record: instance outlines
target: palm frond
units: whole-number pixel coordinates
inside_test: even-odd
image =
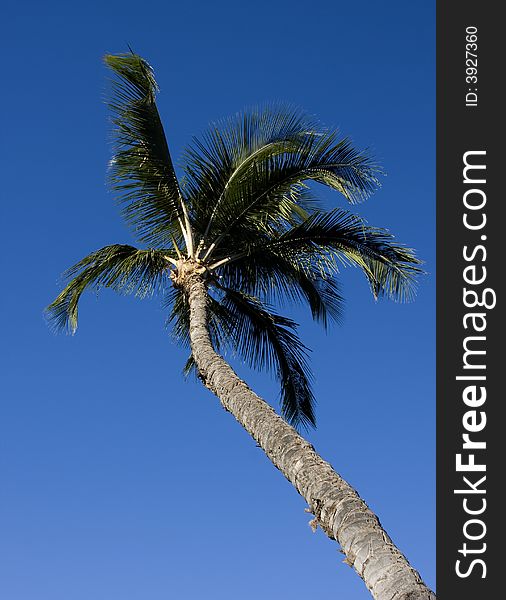
[[[150,245],[166,247],[170,245],[172,238],[181,239],[181,235],[186,235],[185,218],[185,208],[156,104],[155,96],[158,89],[151,67],[143,58],[133,54],[107,55],[104,60],[116,75],[112,83],[112,96],[109,105],[113,113],[114,154],[110,164],[110,181],[112,189],[118,193],[118,199],[123,205],[123,216],[132,227],[137,238]]]
[[[196,378],[198,375],[197,370],[197,366],[192,354],[190,354],[182,370],[183,375],[186,379],[191,374],[195,375]]]
[[[294,107],[276,104],[237,113],[234,117],[213,123],[201,139],[195,138],[184,154],[183,165],[186,175],[184,182],[189,195],[197,222],[201,230],[208,232],[214,218],[218,217],[222,202],[226,202],[226,194],[234,185],[239,183],[244,176],[255,163],[264,159],[296,148],[300,142],[316,125],[316,120]]]
[[[72,333],[76,332],[78,321],[78,306],[82,293],[87,289],[98,290],[103,287],[112,289],[123,294],[133,294],[138,297],[143,298],[160,290],[169,282],[166,276],[168,264],[167,256],[171,256],[171,250],[141,250],[128,245],[111,245],[96,251],[86,257],[65,272],[64,277],[70,281],[64,289],[53,302],[47,307],[46,312],[48,319],[53,325],[56,330],[66,330]]]
[[[185,294],[182,289],[171,286],[166,291],[163,301],[162,308],[170,311],[167,319],[165,325],[172,328],[171,334],[174,341],[186,347],[190,347],[190,314],[189,305]]]
[[[262,284],[267,288],[283,286],[281,280],[289,271],[284,265],[291,265],[293,269],[312,274],[311,278],[317,277],[318,272],[324,278],[338,271],[339,264],[359,266],[368,279],[375,298],[382,295],[401,301],[411,299],[416,289],[416,278],[423,272],[413,250],[395,243],[393,235],[386,230],[369,226],[358,216],[341,209],[335,209],[328,212],[316,212],[304,221],[276,237],[258,237],[256,244],[248,243],[242,252],[216,263],[222,267],[216,269],[219,274],[224,273],[227,278],[236,277],[235,285],[242,285],[236,278],[241,277],[241,281],[248,280],[258,286]],[[240,241],[235,245],[240,248]],[[234,269],[234,262],[238,263]]]
[[[301,256],[294,259],[288,255],[284,256],[282,252],[277,253],[261,250],[262,246],[242,256],[216,270],[220,282],[228,288],[235,289],[259,298],[269,303],[290,304],[307,304],[314,319],[325,327],[332,321],[339,324],[342,320],[344,301],[338,283],[329,269],[325,272],[316,265]]]
[[[295,258],[309,254],[315,254],[320,258],[323,251],[344,265],[352,264],[361,268],[368,279],[374,296],[386,295],[391,299],[402,301],[411,299],[416,289],[417,276],[423,273],[421,262],[415,255],[412,249],[396,243],[393,235],[384,229],[368,226],[361,217],[340,209],[335,209],[326,213],[315,213],[304,222],[288,231],[277,240],[272,242],[271,249],[276,253],[283,247],[283,253],[288,252]]]
[[[215,248],[229,233],[238,231],[243,236],[255,231],[264,230],[269,233],[285,223],[293,225],[294,208],[298,203],[307,181],[314,181],[337,190],[351,203],[363,201],[377,186],[378,181],[374,174],[374,168],[367,155],[354,150],[349,140],[339,140],[336,133],[331,132],[307,134],[297,150],[269,157],[265,160],[256,164],[248,176],[228,195],[226,207],[213,243]],[[306,192],[305,197],[314,197]]]
[[[358,202],[366,198],[379,184],[377,177],[378,169],[366,152],[360,152],[354,149],[349,139],[339,137],[338,132],[326,130],[313,119],[296,110],[267,107],[249,115],[239,114],[235,119],[214,126],[202,141],[195,139],[193,145],[185,154],[186,187],[200,231],[210,255],[229,233],[237,231],[247,235],[263,230],[269,232],[278,229],[280,224],[293,224],[308,216],[307,210],[315,207],[317,201],[307,190],[307,181],[315,181],[333,188],[342,193],[349,202]]]
[[[238,353],[250,366],[274,371],[280,383],[281,389],[281,410],[284,417],[294,426],[315,426],[314,405],[315,401],[311,388],[311,374],[307,360],[308,349],[302,344],[296,332],[297,324],[290,319],[281,316],[268,309],[257,299],[237,291],[227,289],[221,303],[227,314],[228,322],[233,324],[233,332],[229,339]]]

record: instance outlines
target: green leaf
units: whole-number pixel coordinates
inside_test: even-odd
[[[236,242],[237,254],[223,260],[223,265],[215,270],[231,285],[264,294],[275,293],[276,289],[284,291],[293,284],[293,272],[302,271],[312,280],[322,279],[327,280],[339,271],[339,266],[356,265],[365,273],[375,297],[382,295],[401,301],[411,299],[415,293],[417,277],[423,273],[419,261],[412,250],[394,242],[394,237],[386,230],[369,226],[359,217],[341,209],[335,209],[328,212],[316,212],[301,223],[276,236],[258,236],[256,242]]]
[[[294,321],[279,315],[264,305],[256,298],[240,292],[218,286],[224,292],[221,300],[211,302],[210,312],[217,323],[215,329],[221,345],[229,348],[250,366],[257,369],[273,370],[281,386],[281,408],[283,416],[294,426],[315,426],[314,404],[315,400],[311,388],[312,375],[307,361],[308,350],[300,340],[296,333],[297,325]]]
[[[169,283],[167,275],[168,262],[166,257],[171,255],[171,251],[153,250],[141,250],[128,245],[112,245],[103,248],[92,253],[67,270],[63,277],[70,280],[66,287],[46,309],[47,318],[53,325],[56,330],[66,330],[71,333],[75,333],[78,322],[78,306],[82,293],[87,289],[92,289],[96,291],[103,287],[109,288],[124,294],[133,294],[138,297],[143,298],[159,291]]]
[[[150,245],[168,247],[174,238],[180,240],[185,218],[183,200],[170,155],[165,135],[156,104],[155,97],[158,88],[151,68],[145,60],[134,54],[107,55],[104,60],[116,76],[112,83],[112,97],[109,103],[113,116],[114,153],[110,165],[110,183],[123,207],[123,215],[132,228],[138,239]]]
[[[317,205],[313,194],[308,192],[307,181],[315,181],[338,190],[350,203],[362,201],[379,185],[377,177],[379,170],[366,153],[355,150],[348,139],[339,137],[338,132],[326,130],[313,119],[294,109],[279,106],[259,109],[249,114],[240,114],[227,122],[214,125],[202,140],[195,140],[185,155],[185,189],[191,203],[196,226],[202,237],[209,256],[231,233],[252,237],[259,231],[271,233],[286,224],[293,225],[308,216],[308,211]]]

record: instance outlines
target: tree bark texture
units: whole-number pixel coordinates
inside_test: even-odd
[[[201,274],[193,273],[186,277],[183,286],[186,292],[190,308],[190,336],[192,352],[201,378],[205,386],[217,396],[224,408],[232,414],[257,442],[272,462],[294,486],[307,503],[315,518],[314,522],[333,540],[338,542],[346,557],[345,562],[354,568],[376,600],[435,600],[436,596],[423,582],[419,574],[396,547],[381,526],[378,519],[353,488],[336,473],[330,464],[322,459],[305,439],[242,381],[224,359],[215,352],[211,342],[207,326],[207,293],[205,281]]]

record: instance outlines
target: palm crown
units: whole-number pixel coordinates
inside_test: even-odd
[[[298,110],[277,105],[244,113],[212,126],[202,139],[195,139],[183,155],[181,182],[176,175],[155,100],[157,85],[151,68],[140,56],[132,54],[106,56],[105,61],[115,74],[111,104],[116,145],[110,167],[110,181],[122,204],[124,217],[146,249],[116,244],[95,251],[65,272],[70,282],[47,309],[55,328],[76,331],[79,300],[84,289],[105,287],[142,297],[156,293],[164,294],[176,338],[189,345],[190,312],[185,291],[177,279],[190,267],[205,275],[208,294],[208,327],[215,349],[237,355],[252,367],[273,369],[281,384],[281,412],[291,424],[315,425],[314,402],[306,348],[297,335],[297,323],[274,312],[273,303],[284,299],[307,304],[314,319],[322,323],[341,318],[342,300],[336,278],[340,266],[356,265],[365,273],[375,298],[383,294],[403,301],[412,294],[420,262],[411,250],[395,243],[390,232],[367,225],[361,218],[342,209],[324,210],[308,184],[314,181],[339,191],[350,204],[360,202],[378,187],[378,169],[367,154],[356,151],[348,141]],[[186,369],[194,365],[190,356]]]

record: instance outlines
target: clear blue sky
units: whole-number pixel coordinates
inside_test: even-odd
[[[90,251],[111,243],[133,243],[104,182],[110,153],[105,95],[107,74],[100,59],[105,53],[126,51],[128,43],[154,66],[161,89],[159,104],[174,159],[210,121],[263,101],[285,100],[301,106],[350,135],[358,147],[371,147],[387,172],[382,189],[357,210],[373,225],[388,227],[399,240],[416,248],[428,271],[414,304],[375,303],[361,274],[349,269],[341,276],[347,300],[345,323],[326,335],[300,313],[303,338],[313,350],[319,428],[308,436],[320,452],[361,493],[393,538],[430,585],[434,586],[435,534],[435,339],[434,7],[432,1],[321,1],[191,2],[109,0],[105,2],[6,2],[2,16],[1,203],[2,241],[1,352],[0,596],[6,600],[167,600],[172,598],[228,600],[334,598],[365,600],[370,594],[323,533],[311,534],[304,502],[211,394],[194,381],[185,382],[180,373],[187,354],[172,344],[164,325],[165,316],[157,300],[142,302],[105,292],[83,298],[80,326],[76,337],[54,336],[43,321],[42,309],[59,292],[59,274]],[[275,401],[276,382],[256,374],[246,375],[254,389]],[[337,194],[325,194],[330,205],[343,205]]]

